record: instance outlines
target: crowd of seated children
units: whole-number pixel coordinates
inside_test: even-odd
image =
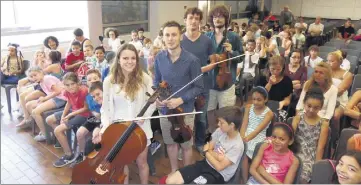
[[[81,162],[85,159],[86,156],[84,155],[85,149],[86,140],[85,140],[88,133],[92,133],[94,129],[98,129],[98,128],[100,124],[100,109],[102,104],[103,98],[102,93],[103,95],[103,87],[101,81],[101,75],[99,71],[95,69],[91,69],[87,71],[87,73],[86,78],[89,91],[86,97],[86,103],[88,107],[89,112],[91,112],[91,117],[95,118],[93,119],[89,119],[85,122],[80,127],[77,131],[76,134],[78,145],[78,152],[75,156],[75,158],[71,166],[73,166]]]
[[[242,165],[243,171],[243,179],[248,179],[248,175],[249,163],[251,162],[256,145],[260,142],[264,141],[266,137],[266,132],[274,116],[273,112],[265,105],[268,100],[268,92],[263,86],[259,86],[252,89],[251,97],[252,97],[252,105],[246,105],[244,109],[244,114],[241,127],[240,132],[243,142],[247,143],[246,157],[243,161]]]

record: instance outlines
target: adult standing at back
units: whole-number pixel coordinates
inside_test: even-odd
[[[195,132],[195,142],[197,150],[203,155],[203,146],[205,142],[205,137],[207,126],[207,107],[209,99],[209,93],[211,86],[211,80],[208,72],[212,70],[216,65],[209,65],[208,60],[214,52],[214,50],[211,39],[200,32],[198,28],[203,18],[203,12],[197,7],[187,9],[184,15],[184,20],[186,27],[186,32],[182,36],[181,46],[186,50],[193,54],[199,59],[201,66],[201,70],[203,74],[204,88],[202,95],[204,97],[205,103],[199,111],[203,111],[203,113],[199,115],[196,115]]]
[[[284,8],[282,12],[281,10],[280,17],[280,24],[283,25],[289,25],[291,26],[294,20],[294,16],[292,12],[290,11],[288,6],[284,6]]]
[[[78,28],[73,31],[73,34],[75,38],[71,41],[68,51],[68,53],[72,52],[72,48],[71,46],[74,41],[77,41],[81,43],[80,51],[83,52],[83,50],[84,46],[88,45],[92,45],[92,43],[88,38],[84,37],[84,34],[82,29]]]

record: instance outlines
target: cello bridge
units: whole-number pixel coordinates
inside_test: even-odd
[[[96,173],[100,174],[98,175],[103,175],[108,172],[110,171],[108,169],[104,170],[102,167],[104,166],[101,164],[96,168],[95,172],[96,170]]]

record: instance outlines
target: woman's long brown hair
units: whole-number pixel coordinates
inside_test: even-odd
[[[124,89],[125,92],[127,97],[132,101],[134,101],[137,94],[143,83],[143,74],[142,70],[140,66],[140,61],[136,48],[131,44],[124,44],[117,52],[115,59],[110,69],[110,82],[113,84],[117,84],[121,86],[121,89]],[[128,79],[128,81],[125,85],[125,76],[121,68],[120,63],[120,59],[121,55],[124,50],[128,50],[133,51],[136,55],[136,65],[133,71],[129,74]],[[120,93],[120,90],[119,92],[116,93]]]

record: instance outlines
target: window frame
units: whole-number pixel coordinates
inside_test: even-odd
[[[150,20],[149,22],[150,14],[150,1],[148,1],[147,6],[148,12],[147,10],[148,15],[147,16],[147,20],[137,21],[121,22],[102,24],[102,30],[109,27],[116,27],[127,26],[141,24],[147,24],[148,26],[148,27],[143,29],[145,29],[145,32],[150,32]],[[119,36],[125,36],[131,34],[129,33],[119,33]],[[102,7],[103,8],[103,5],[101,5]],[[103,11],[103,9],[101,10]]]

